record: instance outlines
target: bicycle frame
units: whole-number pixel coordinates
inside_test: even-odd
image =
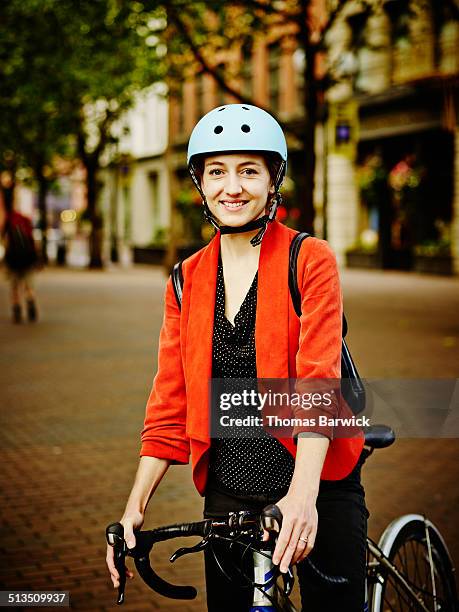
[[[203,551],[208,545],[213,552],[212,540],[236,542],[240,535],[250,535],[253,542],[247,545],[240,542],[247,550],[251,548],[254,556],[255,580],[253,581],[239,571],[254,586],[254,600],[251,612],[275,611],[280,612],[296,612],[289,596],[293,587],[294,578],[290,567],[286,574],[282,574],[284,585],[283,590],[277,583],[280,569],[272,564],[272,556],[275,533],[279,533],[282,522],[282,514],[277,506],[271,505],[263,509],[261,515],[246,511],[230,512],[227,518],[166,526],[149,531],[136,531],[136,545],[134,549],[128,549],[124,539],[124,529],[121,523],[113,523],[107,527],[106,534],[107,543],[114,547],[115,557],[115,565],[120,577],[120,583],[118,589],[118,604],[123,603],[126,580],[125,556],[133,556],[138,573],[151,589],[167,597],[179,599],[193,599],[196,595],[196,589],[191,586],[179,586],[168,583],[155,573],[150,564],[149,555],[155,543],[179,537],[202,536],[201,542],[189,548],[180,548],[169,558],[172,562],[185,554]],[[311,569],[319,578],[330,584],[343,584],[348,582],[345,578],[337,576],[328,576],[319,570],[310,560],[305,558]],[[269,543],[260,541],[263,528],[272,534]],[[222,528],[229,529],[229,537],[219,533]],[[221,570],[225,572],[213,551],[216,560]]]
[[[367,537],[367,549],[376,560],[368,563],[367,568],[367,578],[371,584],[375,584],[378,582],[382,585],[385,580],[382,575],[382,568],[384,568],[385,572],[390,573],[398,583],[402,587],[412,600],[418,606],[420,611],[425,612],[432,612],[421,601],[419,596],[406,580],[402,573],[397,568],[384,554],[374,542]]]
[[[267,548],[263,555],[253,551],[255,583],[260,583],[265,586],[259,586],[254,589],[254,600],[250,612],[298,612],[289,598],[282,594],[279,600],[276,599],[276,585],[275,580],[269,580],[274,577],[271,559],[272,551]],[[390,573],[418,608],[420,612],[431,612],[421,600],[419,595],[406,580],[404,576],[371,539],[367,538],[367,551],[376,559],[367,563],[367,580],[373,585],[377,580],[381,585],[384,581],[382,567],[385,573]],[[275,607],[266,594],[277,601]],[[365,609],[368,610],[369,602],[365,602]]]
[[[199,535],[204,538],[198,544],[189,548],[181,548],[173,554],[170,560],[174,561],[184,554],[201,551],[210,543],[212,537],[230,541],[237,541],[231,538],[241,532],[236,530],[230,532],[231,537],[222,537],[211,530],[228,526],[228,520],[213,520],[208,519],[197,523],[168,526],[148,532],[136,532],[137,542],[136,549],[128,550],[123,539],[122,525],[118,523],[110,525],[107,529],[107,540],[115,549],[115,558],[120,577],[125,573],[124,558],[128,555],[133,557],[140,575],[153,590],[167,597],[186,599],[193,599],[196,595],[195,587],[177,586],[171,585],[160,578],[152,569],[149,563],[149,554],[154,543],[175,537]],[[284,575],[284,590],[277,584],[278,568],[272,564],[273,546],[259,541],[257,549],[252,546],[254,569],[254,596],[250,612],[297,612],[289,597],[293,586],[293,575],[290,568],[288,574]],[[385,553],[391,542],[390,533],[380,541],[382,549],[367,537],[367,550],[371,558],[367,564],[367,584],[370,588],[370,597],[363,610],[367,610],[371,600],[373,600],[373,609],[379,610],[382,602],[381,589],[390,574],[420,612],[433,612],[423,603],[421,595],[398,568],[389,559]],[[240,520],[254,528],[250,513],[231,513],[232,527]],[[343,578],[326,576],[307,558],[312,570],[330,584],[347,582]],[[414,518],[422,519],[428,532],[429,528],[435,528],[430,521],[419,515],[408,515],[395,522],[397,527]],[[118,604],[124,602],[124,581],[120,580]],[[431,572],[433,571],[431,552],[428,555]],[[373,599],[374,589],[380,587]],[[434,597],[435,610],[439,609]],[[430,551],[430,538],[426,538]],[[254,544],[258,540],[254,537]]]
[[[254,588],[253,604],[249,612],[297,612],[289,597],[294,581],[291,569],[283,576],[284,586],[283,590],[276,581],[279,576],[278,568],[272,564],[273,540],[268,543],[260,541],[262,531],[267,530],[274,539],[275,533],[279,533],[282,522],[282,515],[277,505],[273,504],[263,509],[261,514],[246,511],[230,512],[226,517],[162,527],[149,531],[136,531],[136,548],[129,550],[124,540],[124,529],[121,523],[113,523],[106,528],[107,543],[114,547],[115,566],[119,574],[118,604],[123,603],[126,578],[125,556],[133,557],[139,574],[150,588],[163,596],[178,599],[193,599],[197,593],[193,586],[178,586],[168,583],[157,575],[150,565],[149,555],[154,543],[179,537],[199,536],[203,539],[194,546],[177,550],[170,558],[171,563],[185,554],[202,551],[209,545],[221,570],[226,575],[212,548],[212,541],[218,539],[236,543],[239,534],[250,534],[255,544],[243,545],[252,550],[255,580],[251,581],[239,568],[239,572]],[[385,584],[389,575],[420,612],[434,612],[424,604],[422,597],[425,590],[413,584],[408,573],[404,575],[391,560],[391,549],[400,533],[414,522],[424,527],[429,571],[433,590],[431,596],[435,612],[444,609],[439,598],[435,578],[435,565],[433,560],[431,536],[435,538],[434,550],[439,546],[446,561],[445,567],[453,577],[453,587],[448,589],[448,602],[454,601],[452,609],[459,610],[454,579],[454,566],[445,542],[439,530],[425,517],[415,514],[409,514],[394,520],[385,530],[378,545],[367,537],[367,554],[366,577],[366,599],[363,612],[369,612],[370,608],[379,611],[383,601]],[[365,433],[364,462],[376,448],[386,448],[393,443],[396,434],[384,424],[370,427]],[[307,556],[306,561],[314,574],[330,586],[349,582],[345,578],[323,574]],[[229,537],[219,535],[219,530],[229,528]]]
[[[260,549],[260,552],[253,551],[254,572],[255,584],[253,602],[250,612],[298,612],[288,597],[290,591],[286,592],[281,592],[277,586],[276,579],[275,567],[272,563],[272,550],[268,547]],[[271,603],[274,600],[276,604]]]

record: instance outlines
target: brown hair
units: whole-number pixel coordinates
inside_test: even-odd
[[[278,154],[268,151],[263,151],[259,153],[264,159],[268,169],[272,183],[275,185],[277,176],[281,165],[282,161]],[[205,159],[211,154],[201,154],[193,157],[192,164],[198,181],[201,182],[203,177]]]

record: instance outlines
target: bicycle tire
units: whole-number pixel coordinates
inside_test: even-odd
[[[409,581],[419,589],[423,594],[424,605],[433,612],[457,612],[458,608],[454,567],[446,544],[438,528],[430,521],[425,519],[421,515],[411,514],[396,519],[386,528],[379,542],[379,547],[385,555]],[[419,610],[419,606],[411,600],[405,591],[390,572],[386,573],[382,584],[378,583],[374,585],[372,600],[372,612],[409,612]],[[426,523],[431,545],[434,574],[434,580],[437,598],[437,608],[434,601],[426,534]]]

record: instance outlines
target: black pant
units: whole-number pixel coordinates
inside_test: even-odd
[[[346,576],[350,585],[329,587],[312,575],[308,566],[303,561],[295,566],[301,594],[302,609],[308,612],[363,612],[365,597],[365,574],[367,519],[369,515],[365,503],[364,491],[360,481],[360,461],[351,474],[345,479],[338,481],[321,481],[317,502],[318,518],[318,530],[315,545],[309,557],[325,574]],[[223,566],[234,580],[230,582],[221,572],[210,550],[205,550],[205,568],[208,612],[247,612],[252,605],[253,589],[244,587],[243,582],[234,566],[241,567],[241,546],[230,549],[224,543],[214,544],[214,549]],[[243,498],[230,495],[216,489],[210,482],[206,491],[204,511],[204,517],[221,516],[231,511],[246,510],[261,511],[266,505],[277,502],[282,496],[254,496]],[[250,552],[242,558],[244,572],[253,578],[253,564]]]

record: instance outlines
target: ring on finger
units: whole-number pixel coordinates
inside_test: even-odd
[[[300,540],[306,543],[308,542],[308,538],[299,537],[299,541]]]

